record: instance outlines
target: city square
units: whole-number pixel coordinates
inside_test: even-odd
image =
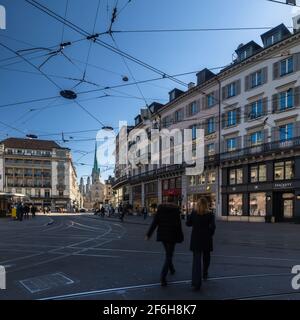
[[[24,222],[0,220],[1,239],[0,244],[1,259],[0,264],[6,265],[7,275],[7,289],[0,291],[0,299],[24,299],[95,300],[182,300],[275,299],[285,299],[290,300],[299,299],[299,291],[293,289],[291,283],[294,276],[291,272],[293,267],[299,264],[300,259],[299,246],[299,225],[289,224],[248,224],[236,222],[228,223],[220,221],[217,225],[217,230],[209,280],[203,286],[203,291],[193,292],[190,287],[192,254],[189,250],[190,230],[184,227],[185,241],[176,248],[175,259],[176,275],[168,277],[169,287],[161,288],[159,281],[159,275],[163,260],[162,246],[153,239],[149,242],[143,240],[149,226],[151,218],[145,222],[142,217],[127,217],[122,224],[115,218],[103,218],[92,215],[75,215],[67,214],[63,216],[52,215],[46,216],[42,215]]]

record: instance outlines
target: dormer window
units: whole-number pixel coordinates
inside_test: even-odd
[[[278,42],[279,40],[280,42],[280,34],[278,33],[276,33],[270,36],[266,39],[266,46],[270,46]]]

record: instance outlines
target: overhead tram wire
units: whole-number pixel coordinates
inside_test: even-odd
[[[14,103],[4,104],[5,105],[0,105],[0,108],[5,108],[19,105],[45,101],[57,98],[57,96],[53,97],[51,97],[36,99],[34,99],[26,101],[18,101]],[[135,85],[135,81],[131,83],[121,84],[119,85],[109,86],[99,89],[95,89],[86,91],[78,92],[77,95],[85,94],[102,91],[115,89],[116,88],[120,88]],[[166,79],[161,77],[158,77],[154,78],[137,81],[138,84],[143,84],[158,81]],[[176,74],[174,74],[173,77],[180,77],[195,74],[200,70],[194,70],[196,71],[192,71]],[[278,55],[270,57],[256,60],[259,62],[278,58],[283,57],[283,55]],[[207,69],[212,71],[226,68],[228,65],[226,66],[212,67]],[[50,75],[48,74],[49,77],[55,77],[54,75]],[[68,77],[65,79],[70,80],[74,80]],[[285,55],[288,56],[290,55]]]
[[[183,32],[210,32],[231,31],[242,31],[263,30],[270,30],[274,27],[235,27],[229,28],[231,27],[227,28],[201,28],[181,29],[156,29],[128,30],[113,30],[110,32],[119,34],[122,33],[164,33]],[[290,30],[294,27],[289,27]]]
[[[189,86],[188,84],[171,76],[164,72],[144,62],[137,58],[136,58],[129,54],[115,48],[107,43],[103,41],[98,39],[99,34],[97,34],[97,38],[95,34],[95,42],[101,46],[117,54],[123,56],[127,59],[130,60],[151,71],[161,75],[162,77],[167,78],[185,87]],[[71,22],[66,19],[63,19],[61,16],[34,0],[25,0],[26,2],[52,17],[58,21],[66,24],[70,28],[82,35],[86,36],[88,38],[94,35],[91,35],[80,27]],[[108,32],[102,33],[107,34]]]
[[[82,79],[78,79],[79,81],[78,83],[74,88],[78,86],[83,83],[87,83],[92,84],[94,85],[95,84],[86,80],[86,76],[89,60],[92,47],[92,44],[94,40],[92,37],[90,40],[87,56],[85,63],[84,71],[82,71]],[[98,3],[96,11],[95,19],[94,21],[92,35],[93,33],[94,35],[97,22],[98,15],[101,2],[101,0],[98,0]],[[64,26],[66,25],[64,24],[63,24]]]
[[[64,17],[65,19],[67,16],[69,4],[69,0],[66,0],[65,12]],[[65,27],[65,26],[64,24],[62,27],[62,32],[61,43],[65,42],[64,41]]]
[[[41,70],[36,66],[29,61],[24,57],[21,58],[28,63],[30,65],[37,70],[42,74],[43,74],[45,78],[49,81],[57,88],[61,91],[62,89],[60,86],[49,77]],[[88,110],[75,100],[74,102],[83,110],[88,114],[95,120],[99,123],[104,126],[104,124],[97,118],[88,111]],[[4,47],[5,48],[9,51],[17,55],[19,55],[19,54],[7,46],[3,44],[0,41],[0,46]]]

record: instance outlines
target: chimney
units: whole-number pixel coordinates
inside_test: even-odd
[[[194,82],[190,82],[188,85],[188,89],[193,89],[191,88],[195,87],[195,83]]]

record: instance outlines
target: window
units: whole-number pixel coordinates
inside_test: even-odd
[[[229,177],[229,181],[230,185],[242,184],[243,182],[243,170],[240,168],[236,169],[230,169]]]
[[[197,104],[196,102],[193,102],[190,107],[190,115],[192,116],[198,113],[198,109]]]
[[[229,111],[227,114],[227,127],[233,126],[237,124],[237,111],[235,110],[231,110],[233,111]]]
[[[175,112],[175,122],[179,122],[183,120],[184,116],[184,113],[182,109]]]
[[[272,35],[266,39],[266,46],[270,46],[274,44],[280,40],[280,38],[279,33],[276,33]]]
[[[226,142],[227,146],[227,151],[232,151],[236,150],[237,146],[237,139],[235,138],[230,138],[229,140],[228,138]]]
[[[59,197],[63,197],[64,196],[64,192],[63,191],[59,191]]]
[[[213,93],[212,93],[208,95],[207,98],[207,104],[208,108],[213,107],[215,104],[215,98]]]
[[[293,57],[290,57],[290,58],[283,60],[280,63],[280,76],[283,76],[293,72],[294,68],[294,64]]]
[[[50,190],[45,190],[45,198],[50,198]]]
[[[210,118],[208,119],[207,128],[207,133],[210,134],[214,133],[215,131],[215,120],[214,118]]]
[[[214,143],[207,145],[207,148],[208,156],[214,155],[215,153],[215,147]]]
[[[196,186],[196,176],[190,176],[189,179],[189,186]]]
[[[197,126],[195,125],[193,126],[192,127],[192,139],[195,140],[196,140],[197,136]]]
[[[262,182],[268,181],[267,180],[266,170],[266,165],[253,165],[255,166],[251,166],[250,171],[250,177],[251,183]]]
[[[229,194],[229,199],[228,206],[229,204],[228,212],[230,216],[242,216],[243,212],[243,195],[241,194],[231,194],[230,196]]]
[[[208,178],[208,183],[210,184],[214,184],[216,181],[216,172],[214,171],[210,172],[209,171]]]
[[[264,193],[250,193],[250,216],[257,216],[262,217],[266,216],[266,194]]]
[[[294,99],[293,90],[291,89],[288,90],[280,93],[280,111],[283,111],[290,108],[293,108],[294,104]]]
[[[203,185],[206,183],[206,179],[205,174],[201,174],[199,180],[200,180],[200,184]]]
[[[250,135],[250,138],[251,146],[254,146],[262,144],[262,132],[260,131],[253,133]]]
[[[274,172],[274,178],[276,181],[285,180],[290,180],[294,178],[294,162],[292,161],[281,161],[283,162],[279,162],[275,163]]]
[[[262,70],[261,70],[257,72],[256,72],[251,75],[251,88],[254,88],[258,86],[262,85]]]
[[[228,98],[236,96],[236,82],[232,83],[227,86],[227,96]]]
[[[279,127],[280,139],[281,142],[286,141],[287,141],[293,138],[294,125],[295,124],[291,123]]]
[[[255,119],[261,117],[263,114],[263,104],[262,99],[261,99],[257,101],[252,103],[251,105],[251,109],[249,117],[251,119]]]
[[[39,189],[35,189],[35,195],[36,197],[40,197],[41,195],[41,190]]]

